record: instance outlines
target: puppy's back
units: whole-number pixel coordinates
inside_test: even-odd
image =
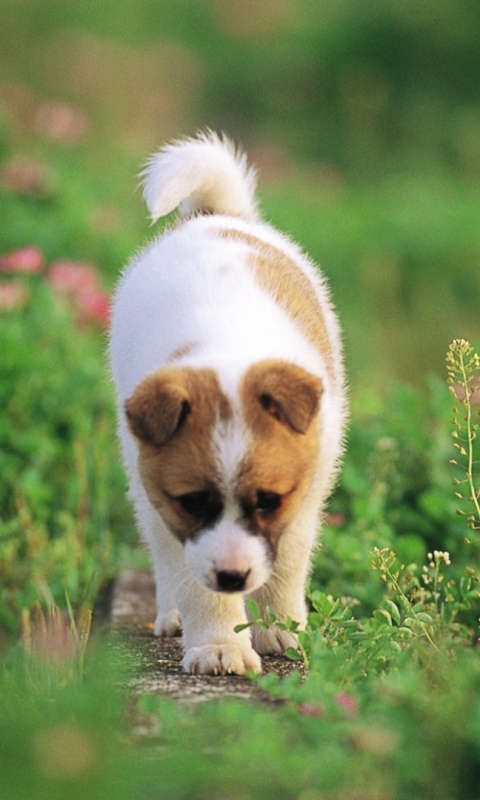
[[[180,224],[169,229],[137,258],[126,272],[117,290],[113,309],[111,353],[115,381],[124,400],[141,379],[164,363],[186,356],[199,366],[222,362],[233,367],[236,375],[255,360],[283,357],[301,365],[341,391],[343,381],[340,337],[335,316],[331,309],[328,290],[318,269],[290,239],[258,219],[255,198],[255,173],[229,140],[211,132],[167,145],[151,158],[144,172],[144,195],[152,218],[156,219],[178,209],[182,218]]]

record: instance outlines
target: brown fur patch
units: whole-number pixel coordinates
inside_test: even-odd
[[[293,364],[279,360],[272,359],[259,362],[251,367],[245,377],[244,382],[246,391],[255,396],[264,410],[279,421],[287,425],[297,433],[306,434],[312,420],[318,411],[320,399],[323,389],[320,379],[301,368]]]
[[[283,530],[296,516],[299,506],[309,489],[313,478],[318,454],[318,421],[317,412],[322,389],[320,381],[300,368],[280,361],[265,361],[254,365],[246,374],[241,385],[241,394],[244,413],[252,438],[248,455],[241,466],[237,487],[238,496],[243,506],[251,509],[250,522],[252,530],[260,533],[275,547]],[[282,498],[279,508],[269,515],[255,509],[258,491],[279,494]],[[293,408],[304,389],[305,393],[304,409],[300,411],[302,433],[286,418],[285,407]],[[261,399],[267,391],[279,407],[279,414],[274,413]]]
[[[315,291],[309,279],[297,264],[288,255],[278,248],[252,235],[233,229],[225,229],[218,232],[222,238],[239,241],[249,246],[252,251],[249,263],[261,288],[267,290],[281,307],[286,311],[308,340],[323,356],[330,376],[334,376],[334,367],[331,346],[323,312]]]
[[[176,498],[188,493],[216,489],[221,481],[212,449],[212,436],[214,427],[219,421],[228,422],[232,413],[228,398],[223,394],[215,372],[210,369],[198,369],[171,366],[158,371],[143,381],[126,404],[130,426],[139,443],[139,466],[141,477],[150,500],[161,514],[174,534],[182,541],[194,535],[200,527],[180,506]],[[178,421],[183,403],[188,403],[188,411],[179,426],[172,425],[172,416]],[[153,436],[148,432],[160,430],[164,431],[166,427],[170,429],[169,437],[158,438],[155,432]]]

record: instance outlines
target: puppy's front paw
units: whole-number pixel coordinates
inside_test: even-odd
[[[158,637],[172,637],[180,635],[182,629],[180,616],[178,610],[174,608],[167,612],[168,613],[159,612],[154,623],[154,635]]]
[[[201,674],[224,675],[231,674],[244,675],[247,669],[259,674],[262,670],[260,657],[250,646],[246,647],[225,643],[189,648],[183,658],[183,666],[186,672]]]
[[[252,626],[252,640],[256,651],[262,654],[283,654],[289,648],[297,649],[298,645],[296,636],[288,631],[281,630],[273,625],[266,630],[257,625]]]

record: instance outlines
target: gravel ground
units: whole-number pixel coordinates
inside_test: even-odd
[[[210,676],[185,674],[181,669],[182,647],[180,638],[155,638],[152,632],[155,609],[155,595],[153,575],[148,571],[125,571],[117,578],[113,590],[110,612],[111,627],[118,635],[119,646],[126,649],[132,659],[134,677],[130,679],[129,690],[136,694],[148,693],[168,696],[190,704],[225,697],[232,697],[271,703],[279,703],[255,685],[247,678],[235,676]],[[264,673],[273,671],[282,676],[290,673],[298,665],[286,658],[270,656],[262,659]]]

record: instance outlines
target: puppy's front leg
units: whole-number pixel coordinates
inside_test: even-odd
[[[261,660],[252,647],[250,629],[235,634],[234,626],[247,622],[243,596],[235,593],[230,594],[213,591],[205,588],[196,580],[185,564],[183,546],[174,538],[161,519],[148,502],[141,487],[137,487],[139,496],[143,498],[143,503],[137,502],[137,515],[152,555],[156,579],[157,611],[154,633],[159,636],[171,636],[183,630],[183,641],[186,652],[183,663],[185,671],[203,674],[245,674],[246,670],[261,672]]]
[[[259,606],[260,616],[264,617],[267,606],[282,622],[289,618],[299,623],[300,629],[304,629],[307,623],[306,586],[309,570],[311,552],[315,538],[317,515],[310,515],[314,518],[305,518],[292,530],[286,533],[280,544],[274,571],[268,581],[251,595]],[[265,654],[281,654],[291,647],[296,649],[298,645],[297,638],[292,632],[285,631],[274,625],[266,629],[255,624],[252,628],[253,645],[258,653]]]
[[[279,621],[285,621],[287,617],[299,623],[301,629],[305,629],[307,616],[306,605],[304,598],[305,590],[305,581],[292,585],[281,576],[271,577],[266,585],[252,595],[259,607],[261,617],[265,617],[265,611],[267,607],[278,617]],[[255,624],[252,628],[253,645],[260,654],[283,654],[289,648],[297,649],[298,644],[296,635],[272,624],[267,630]]]
[[[250,630],[246,629],[238,633],[234,633],[234,626],[247,622],[243,597],[238,594],[224,594],[207,590],[199,585],[189,584],[185,582],[178,597],[178,603],[183,623],[183,627],[185,654],[183,664],[185,671],[195,673],[222,675],[229,674],[243,675],[248,669],[258,674],[262,671],[260,658],[252,647]]]

